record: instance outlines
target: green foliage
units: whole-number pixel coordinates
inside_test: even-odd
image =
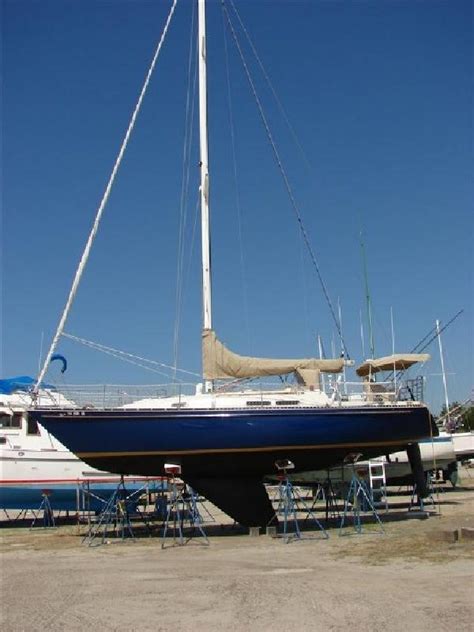
[[[474,430],[474,406],[470,406],[470,407],[466,409],[463,415],[463,427],[466,431],[470,431]]]
[[[470,431],[474,430],[474,406],[471,404],[463,405],[458,402],[454,402],[449,406],[451,419],[457,430],[464,431]],[[447,412],[446,407],[444,404],[437,419],[443,424],[447,421]]]
[[[450,403],[449,407],[450,411],[455,411],[460,406],[460,402],[455,401],[451,403]],[[445,404],[444,403],[440,411],[438,418],[443,418],[445,417],[447,413],[447,409]]]

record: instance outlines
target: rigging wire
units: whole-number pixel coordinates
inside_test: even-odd
[[[420,342],[415,348],[417,353],[421,353],[423,351],[435,340],[439,337],[442,332],[464,312],[464,309],[460,309],[440,330],[438,327],[435,327],[435,333],[422,347],[417,349],[420,345]],[[399,372],[397,376],[398,378],[402,372]],[[428,334],[424,339],[428,338]]]
[[[428,347],[441,333],[461,315],[464,311],[464,309],[461,309],[438,331],[436,327],[434,329],[436,332],[428,341],[425,345],[418,349],[418,348],[421,343],[418,343],[411,352],[411,353],[415,352],[420,353]],[[429,336],[425,336],[424,340]],[[432,329],[430,333],[433,331]]]
[[[310,292],[309,289],[309,281],[307,271],[307,266],[305,266],[305,252],[304,243],[300,233],[298,241],[299,245],[299,261],[302,289],[303,287],[303,293],[304,319],[306,334],[308,337],[308,348],[311,348],[313,340],[313,334],[314,328],[312,324],[311,310],[310,306],[309,297]]]
[[[247,29],[233,0],[228,0],[237,18],[241,28],[245,36],[265,80],[278,108],[283,119],[297,148],[308,171],[313,174],[313,168],[291,122],[290,123],[289,117],[264,65],[253,41]],[[311,320],[308,298],[308,292],[307,277],[305,272],[304,259],[304,244],[301,239],[300,245],[302,280],[304,291],[304,309],[306,317],[306,327],[309,332],[312,328],[310,324]]]
[[[409,353],[421,353],[430,346],[433,341],[437,339],[439,335],[459,317],[464,311],[464,309],[461,309],[438,331],[436,326],[429,331],[423,338],[420,342],[419,342],[411,349]],[[386,382],[387,381],[394,381],[394,371],[388,375]],[[400,380],[401,376],[405,371],[402,370],[397,372],[396,377],[397,380]],[[428,338],[430,339],[426,342],[423,346],[423,342]],[[435,332],[430,338],[428,337]]]
[[[173,359],[176,367],[178,363],[179,342],[182,308],[182,299],[184,283],[183,274],[185,251],[185,238],[188,210],[188,195],[190,176],[190,168],[195,102],[195,94],[197,71],[197,64],[195,64],[193,82],[192,80],[193,52],[195,52],[194,40],[195,22],[195,5],[193,2],[193,9],[191,18],[189,52],[188,59],[187,82],[183,149],[182,180],[180,202],[180,218],[178,238],[177,269],[175,306],[175,322],[173,342]]]
[[[375,349],[372,314],[372,302],[369,287],[367,265],[367,261],[362,229],[361,228],[359,234],[363,268],[364,284],[366,303],[366,308],[369,331],[369,345],[372,359],[375,359]]]
[[[115,162],[107,185],[98,209],[96,215],[95,219],[79,263],[68,297],[67,301],[49,350],[44,360],[43,366],[38,376],[33,392],[37,395],[39,386],[45,375],[52,357],[62,333],[79,285],[83,272],[88,260],[94,239],[98,230],[101,218],[106,205],[120,165],[131,135],[154,69],[176,7],[177,0],[173,0],[173,2],[145,79],[117,157]]]
[[[240,194],[238,184],[238,178],[236,154],[235,130],[231,94],[231,85],[229,63],[228,45],[226,33],[224,12],[222,12],[224,46],[227,86],[227,94],[229,121],[233,167],[233,173],[236,204],[240,258],[242,293],[245,325],[249,347],[252,348],[250,341],[250,327],[247,286],[246,281],[246,273],[243,242],[242,215]]]
[[[177,371],[195,377],[201,377],[199,374],[162,363],[113,348],[82,338],[73,335],[63,331],[62,336],[91,348],[140,367],[153,372],[157,373],[169,378],[169,375],[153,367],[155,366],[171,370],[175,372]],[[148,364],[141,364],[144,362]]]
[[[251,49],[277,105],[295,143],[308,169],[312,174],[313,168],[295,131],[290,121],[286,111],[274,87],[257,51],[254,43],[249,34],[233,1],[234,0],[229,0],[229,3],[235,13]]]
[[[223,10],[237,49],[248,81],[252,92],[256,101],[257,107],[274,154],[275,159],[279,168],[293,209],[305,244],[316,272],[326,300],[337,329],[339,336],[344,347],[346,358],[351,358],[344,340],[340,324],[337,317],[325,283],[314,251],[309,240],[298,205],[295,198],[285,170],[282,163],[279,152],[272,134],[254,83],[246,61],[239,41],[226,5],[225,0],[221,0]]]
[[[187,271],[185,277],[184,286],[187,285],[191,275],[191,271],[193,262],[193,257],[197,226],[199,217],[200,203],[200,194],[198,190],[194,211],[194,219],[191,238],[191,244],[189,249],[188,266]]]
[[[425,341],[430,336],[435,332],[436,332],[436,326],[434,326],[423,338],[422,340],[418,342],[412,350],[411,352],[417,352],[419,348]]]

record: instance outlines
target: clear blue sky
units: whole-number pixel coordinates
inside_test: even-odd
[[[359,227],[363,226],[374,317],[377,355],[391,353],[390,310],[393,306],[397,352],[410,350],[432,328],[437,317],[445,322],[461,308],[464,312],[443,336],[451,400],[468,398],[473,384],[472,2],[468,1],[240,1],[238,7],[311,166],[306,165],[254,64],[252,69],[333,303],[340,299],[347,347],[355,361],[362,360],[359,313],[365,310]],[[165,1],[3,0],[2,5],[2,376],[36,374],[42,334],[45,349],[52,338],[89,230],[170,5]],[[316,334],[322,334],[328,352],[336,329],[299,235],[297,224],[232,43],[228,40],[241,218],[241,246],[231,151],[221,3],[209,2],[209,97],[214,326],[220,338],[238,353],[279,357],[316,356]],[[94,341],[172,364],[175,314],[176,268],[191,2],[180,1],[138,123],[109,204],[66,330]],[[179,366],[199,373],[201,315],[199,234],[192,240],[198,173],[195,148],[191,176]],[[69,382],[150,383],[160,378],[64,340],[58,348],[70,361],[65,377]],[[436,412],[443,400],[437,345],[431,345],[432,361],[428,366],[428,398]],[[60,370],[52,366],[48,376],[54,381]]]

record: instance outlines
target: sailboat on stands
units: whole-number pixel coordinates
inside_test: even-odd
[[[428,410],[421,401],[399,401],[395,393],[386,393],[380,400],[367,391],[350,397],[335,389],[329,396],[321,387],[321,373],[337,374],[342,372],[347,361],[343,359],[273,359],[242,356],[230,351],[217,337],[212,325],[209,208],[205,1],[198,0],[199,103],[200,109],[200,184],[202,240],[203,306],[204,317],[202,339],[203,383],[197,385],[195,395],[145,398],[117,407],[92,407],[32,408],[28,414],[92,467],[121,474],[162,475],[166,464],[179,464],[184,481],[219,507],[238,522],[247,526],[264,526],[277,519],[263,483],[264,476],[275,472],[276,463],[292,463],[295,472],[329,468],[350,459],[368,459],[395,451],[409,450],[413,467],[421,466],[417,441],[438,433]],[[265,390],[234,389],[240,380],[291,374],[296,378],[294,385]],[[71,301],[87,256],[83,255],[71,293],[43,369],[38,378],[40,383],[63,328]],[[99,222],[97,217],[91,237]]]

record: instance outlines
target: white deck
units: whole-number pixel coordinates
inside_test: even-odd
[[[248,388],[239,383],[234,386],[223,385],[212,392],[203,392],[203,384],[141,385],[70,385],[61,387],[61,392],[51,392],[37,402],[37,406],[60,406],[66,408],[119,408],[133,410],[219,409],[260,408],[356,407],[363,406],[379,407],[388,406],[412,407],[423,405],[419,402],[398,400],[391,383],[377,383],[378,392],[366,392],[360,382],[343,384],[334,382],[326,391],[313,390],[297,385],[265,384],[259,383],[255,388]]]

